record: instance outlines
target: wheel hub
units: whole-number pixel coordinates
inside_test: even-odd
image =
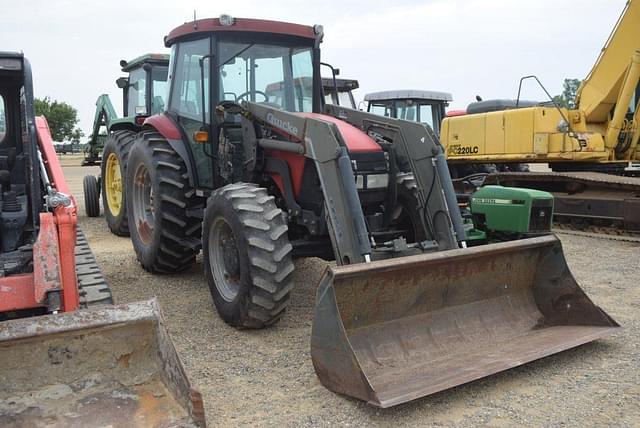
[[[106,161],[105,175],[104,180],[106,195],[106,200],[110,213],[114,216],[118,216],[122,208],[123,197],[122,196],[122,179],[119,159],[115,153],[110,153]]]
[[[135,171],[133,188],[131,188],[133,205],[133,219],[140,239],[148,246],[151,241],[155,226],[155,220],[153,204],[153,192],[150,174],[145,165],[139,165]]]
[[[210,230],[209,241],[209,260],[215,285],[221,295],[226,301],[231,302],[236,298],[240,291],[240,282],[241,276],[239,254],[235,237],[231,228],[227,222],[221,218],[217,218]]]

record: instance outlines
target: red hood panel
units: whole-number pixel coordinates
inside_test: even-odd
[[[382,148],[369,136],[359,129],[346,122],[329,115],[314,113],[297,113],[298,115],[303,117],[326,121],[335,124],[346,143],[346,144],[350,153],[375,152],[382,151]]]

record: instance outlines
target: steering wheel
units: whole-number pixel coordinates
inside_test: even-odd
[[[241,94],[236,97],[236,102],[238,102],[244,98],[251,94],[257,94],[263,96],[265,100],[263,101],[268,102],[269,98],[267,94],[261,91],[257,90],[253,91],[247,91]]]

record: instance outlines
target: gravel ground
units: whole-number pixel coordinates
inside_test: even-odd
[[[334,394],[320,384],[311,365],[309,346],[315,286],[326,264],[317,258],[296,261],[295,287],[287,314],[275,327],[259,331],[238,331],[224,324],[216,314],[202,271],[202,260],[184,274],[168,276],[153,276],[144,271],[137,262],[130,241],[110,234],[103,218],[88,218],[84,216],[81,186],[83,176],[98,169],[71,166],[74,162],[69,158],[63,160],[68,181],[78,198],[81,211],[79,220],[118,302],[128,302],[156,296],[160,300],[173,340],[192,381],[202,391],[209,426],[257,425],[262,426],[331,426],[335,425],[412,426],[640,426],[640,244],[563,235],[561,237],[571,270],[588,295],[624,327],[618,334],[484,379],[386,410],[372,408],[358,401]]]

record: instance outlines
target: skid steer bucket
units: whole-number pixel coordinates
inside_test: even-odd
[[[575,281],[565,261],[560,241],[552,235],[465,249],[447,251],[327,269],[319,286],[312,333],[311,352],[315,369],[322,383],[331,390],[361,399],[380,407],[389,407],[487,376],[600,338],[613,332],[619,325],[603,311],[593,304]]]
[[[109,426],[116,427],[147,427],[204,426],[204,412],[200,393],[192,388],[163,324],[163,320],[156,301],[141,302],[17,320],[0,323],[0,377],[2,384],[0,391],[0,426],[67,427]]]

